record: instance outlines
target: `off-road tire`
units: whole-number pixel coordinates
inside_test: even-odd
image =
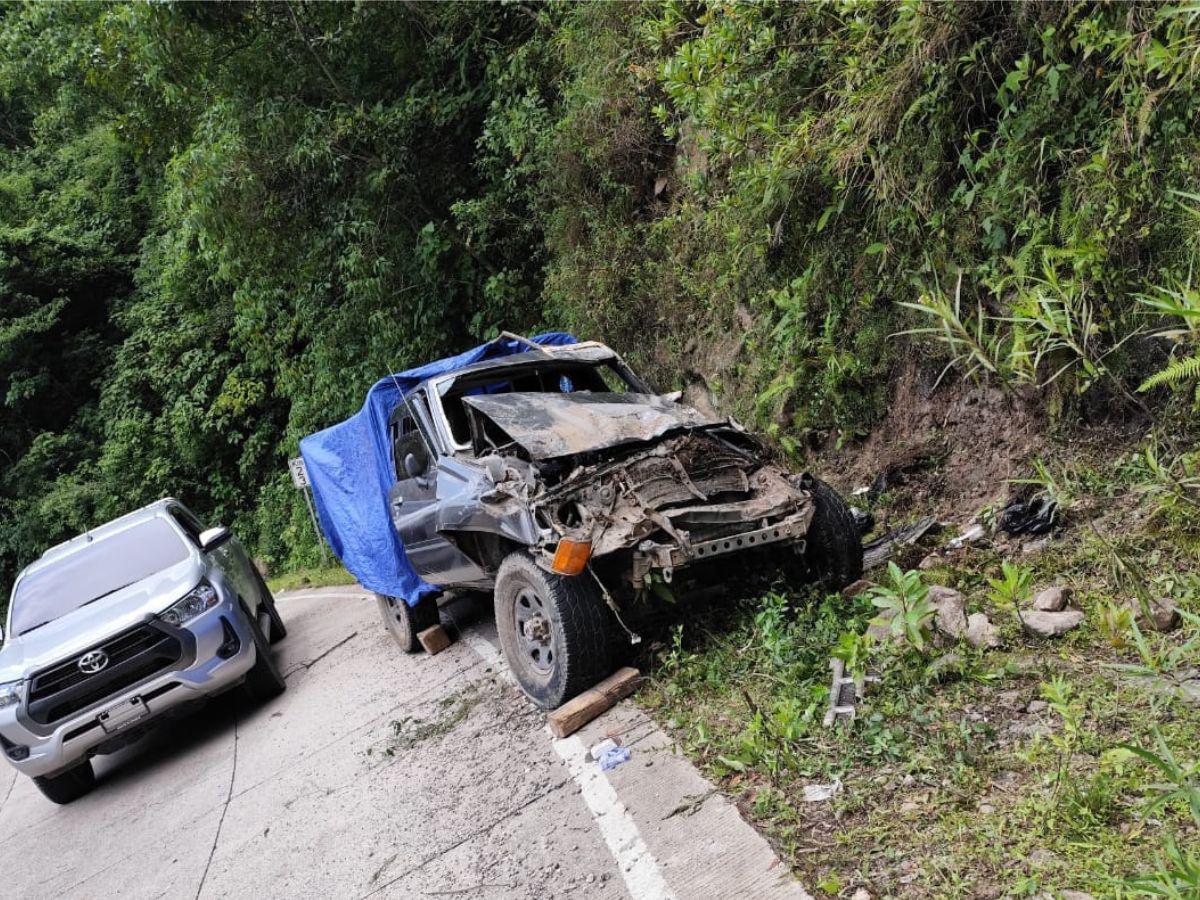
[[[39,776],[33,778],[35,785],[46,798],[57,804],[67,804],[90,792],[95,785],[95,774],[90,760],[85,760],[72,768],[53,776]]]
[[[247,617],[256,651],[255,662],[247,674],[243,686],[243,692],[253,703],[262,703],[281,695],[286,689],[286,682],[270,652],[268,641],[256,619],[247,613]]]
[[[811,578],[829,591],[839,590],[861,578],[863,569],[863,551],[860,531],[850,508],[836,491],[820,480],[812,479],[811,490],[815,511],[806,536],[805,559]]]
[[[254,575],[264,607],[270,619],[270,632],[269,639],[271,644],[277,643],[287,636],[287,629],[277,610],[275,600],[260,572],[255,568]]]
[[[608,613],[595,582],[586,575],[570,577],[547,572],[536,564],[529,554],[521,552],[506,557],[498,572],[494,596],[497,629],[505,656],[516,680],[528,696],[542,709],[553,709],[594,685],[611,672]],[[517,629],[517,605],[523,593],[540,598],[542,613],[549,623],[550,671],[539,671],[526,648],[524,637]]]
[[[377,602],[386,628],[403,651],[407,653],[415,653],[423,649],[417,637],[421,631],[439,624],[438,608],[435,598],[427,596],[422,598],[415,607],[409,605],[402,599],[376,593]]]

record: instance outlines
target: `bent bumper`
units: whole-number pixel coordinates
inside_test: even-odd
[[[772,545],[792,544],[801,552],[812,516],[811,509],[801,513],[765,527],[756,528],[708,540],[693,542],[686,546],[643,541],[634,553],[631,574],[632,585],[636,588],[643,588],[647,574],[658,569],[669,582],[674,570],[724,555],[751,551]]]
[[[127,744],[130,732],[186,704],[221,692],[239,683],[255,662],[256,653],[252,633],[246,618],[235,598],[226,598],[183,627],[195,650],[181,661],[182,666],[168,668],[48,726],[39,725],[27,717],[24,703],[0,710],[0,741],[5,759],[19,771],[32,777],[53,774],[83,759]],[[238,647],[231,652],[230,632],[237,638]]]

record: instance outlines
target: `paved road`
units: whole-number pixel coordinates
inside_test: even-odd
[[[603,898],[807,898],[767,845],[672,747],[669,739],[629,702],[598,719],[577,736],[554,742],[539,715],[508,680],[490,622],[465,626],[462,640],[437,657],[403,655],[383,630],[372,598],[354,587],[281,595],[278,605],[291,633],[276,649],[290,688],[281,698],[256,709],[230,695],[119,754],[97,761],[98,789],[69,807],[54,806],[6,766],[0,769],[0,896],[27,898],[373,897],[538,898],[568,896]],[[605,774],[585,758],[586,748],[609,732],[619,732],[633,749],[633,760]]]

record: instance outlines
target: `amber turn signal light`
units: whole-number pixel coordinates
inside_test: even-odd
[[[557,573],[573,576],[583,572],[591,553],[591,541],[576,541],[563,538],[558,543],[551,567]]]

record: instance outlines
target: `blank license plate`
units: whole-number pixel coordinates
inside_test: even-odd
[[[104,711],[98,717],[101,725],[105,732],[111,733],[121,730],[126,727],[149,715],[149,710],[141,697],[134,697]]]

